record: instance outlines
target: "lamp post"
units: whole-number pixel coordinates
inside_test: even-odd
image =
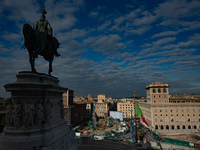
[[[135,139],[136,143],[135,141],[136,144],[138,142],[137,133],[137,122],[136,109],[135,96],[135,90],[134,93],[134,106],[135,120]]]
[[[133,124],[132,111],[134,110],[130,110],[131,112],[131,123],[132,133],[131,131],[132,135],[132,143],[134,141],[133,128]]]

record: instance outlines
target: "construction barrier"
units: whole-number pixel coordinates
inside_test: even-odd
[[[183,146],[191,148],[194,148],[194,144],[186,141],[179,140],[168,138],[164,138],[153,132],[152,132],[154,137],[158,140],[162,141],[163,142],[172,144],[177,145]]]

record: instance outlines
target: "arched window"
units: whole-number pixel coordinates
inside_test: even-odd
[[[155,129],[158,129],[158,126],[156,124]]]
[[[182,118],[182,122],[185,122],[185,118],[183,116]]]
[[[198,126],[194,125],[194,129],[197,129],[197,127]]]
[[[158,92],[159,93],[161,93],[161,89],[159,87]]]
[[[197,121],[196,120],[194,116],[193,118],[193,122]]]
[[[166,89],[164,87],[163,92],[164,93],[166,93]]]
[[[156,91],[157,90],[153,89],[153,93],[156,93]]]
[[[157,122],[157,118],[155,118],[155,122]]]
[[[189,124],[188,129],[191,129],[191,126]]]
[[[177,129],[180,129],[180,127],[181,126],[177,125]]]
[[[165,122],[169,122],[169,121],[168,117],[165,117]]]
[[[176,121],[179,122],[180,121],[179,117],[176,117]]]
[[[171,129],[174,130],[174,125],[173,126],[172,124]]]
[[[166,129],[169,130],[169,126],[167,125],[166,124]]]
[[[160,126],[161,130],[163,130],[163,125]]]
[[[185,125],[184,126],[183,124],[182,129],[185,129]]]

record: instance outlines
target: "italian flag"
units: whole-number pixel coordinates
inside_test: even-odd
[[[136,111],[136,115],[142,116],[141,117],[143,122],[148,126],[148,124],[145,119],[141,110],[138,104],[137,103],[136,101],[135,103]]]

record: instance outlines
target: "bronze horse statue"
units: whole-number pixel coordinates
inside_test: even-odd
[[[29,55],[29,61],[31,65],[31,68],[32,72],[37,72],[35,68],[35,58],[39,57],[37,56],[39,55],[43,56],[45,60],[47,60],[49,63],[49,69],[48,73],[51,77],[51,72],[53,71],[52,67],[52,63],[54,58],[55,50],[56,52],[59,47],[60,43],[58,41],[55,37],[52,37],[41,32],[34,30],[33,29],[29,24],[24,24],[23,27],[24,43],[23,47],[28,49]]]

